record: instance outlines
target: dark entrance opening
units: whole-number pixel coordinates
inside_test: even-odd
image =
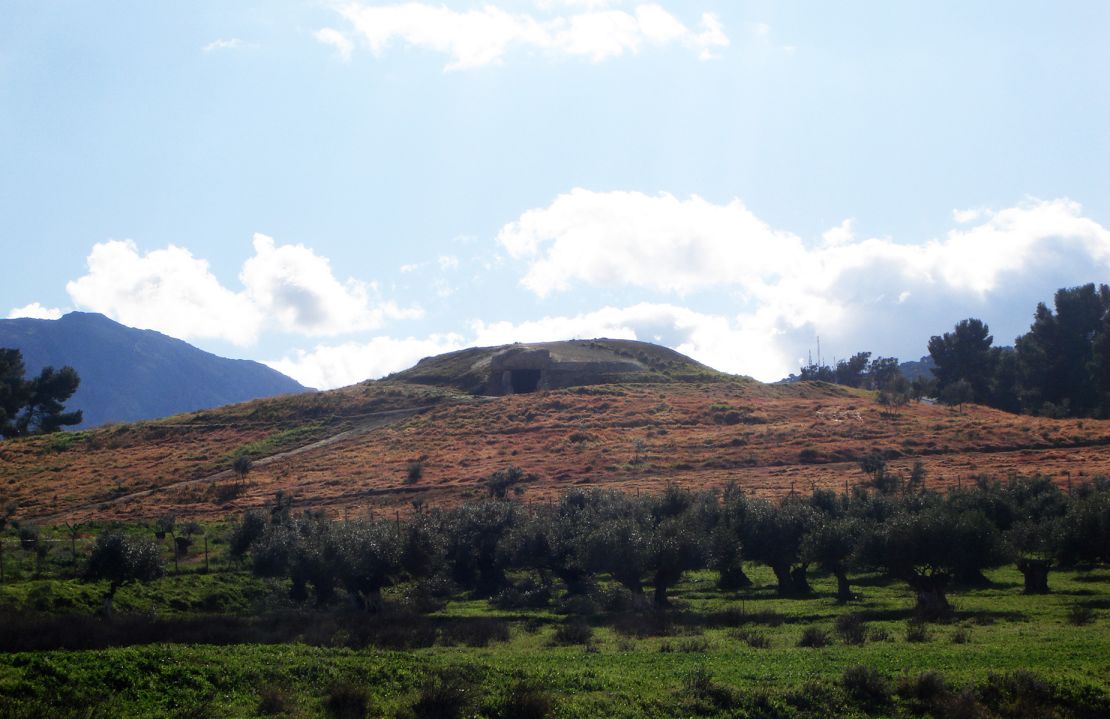
[[[515,369],[510,371],[510,381],[513,393],[526,393],[535,392],[538,387],[541,377],[541,370],[537,369]]]

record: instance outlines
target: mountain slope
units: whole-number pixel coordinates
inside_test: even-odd
[[[36,374],[43,366],[74,366],[81,379],[80,387],[66,407],[84,411],[83,428],[111,422],[153,418],[275,395],[304,392],[306,388],[277,371],[253,361],[222,358],[155,331],[132,329],[99,314],[72,312],[57,320],[22,319],[0,320],[0,347],[18,348],[22,352],[28,375]]]
[[[537,478],[526,486],[525,501],[545,500],[573,487],[655,491],[672,482],[692,488],[722,487],[730,481],[757,495],[778,496],[817,487],[839,490],[867,480],[858,460],[876,450],[888,458],[888,473],[905,477],[921,462],[930,488],[952,487],[982,474],[1001,479],[1012,473],[1043,473],[1066,485],[1110,473],[1110,420],[1063,420],[1015,415],[969,404],[961,409],[914,402],[892,415],[870,392],[823,383],[767,384],[716,373],[658,372],[650,382],[637,370],[625,374],[629,381],[514,392],[505,396],[476,395],[469,387],[475,364],[489,349],[422,361],[423,384],[412,373],[332,391],[270,398],[154,421],[0,443],[0,502],[16,502],[19,518],[49,522],[71,519],[149,518],[168,512],[187,517],[218,516],[246,508],[267,506],[279,490],[300,508],[319,508],[334,514],[412,511],[415,505],[453,504],[484,497],[489,474],[514,464]],[[240,453],[255,460],[246,483],[237,483],[229,467]],[[565,361],[575,346],[545,343],[524,347],[525,352],[546,348]]]

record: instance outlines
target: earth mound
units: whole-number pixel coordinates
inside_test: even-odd
[[[676,351],[649,343],[629,340],[593,339],[505,345],[467,349],[423,359],[412,368],[392,375],[388,379],[409,383],[453,387],[477,395],[499,396],[573,387],[616,383],[658,383],[713,380],[726,376]]]

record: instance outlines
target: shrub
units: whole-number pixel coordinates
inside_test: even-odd
[[[529,579],[518,584],[507,587],[493,597],[491,601],[495,606],[501,609],[523,609],[547,607],[550,603],[552,595],[552,591],[549,585],[537,583]]]
[[[703,665],[698,665],[683,676],[681,694],[690,703],[707,703],[711,706],[702,708],[698,713],[716,713],[713,711],[735,707],[739,704],[740,699],[736,691],[729,687],[716,682],[708,668]]]
[[[823,459],[823,457],[819,451],[810,447],[802,449],[799,453],[799,462],[803,464],[811,464],[820,463]]]
[[[865,643],[867,636],[867,628],[863,619],[859,614],[853,613],[839,615],[835,622],[835,630],[845,644],[856,645],[861,645]]]
[[[495,709],[494,715],[500,719],[545,719],[553,714],[554,708],[554,702],[550,693],[540,684],[534,680],[522,679],[517,681],[512,685],[500,706]]]
[[[363,719],[368,713],[370,706],[370,696],[365,688],[345,682],[341,682],[331,686],[324,704],[326,714],[335,719]]]
[[[706,653],[709,649],[709,644],[708,640],[702,637],[693,637],[684,640],[678,643],[676,648],[678,652],[687,653]]]
[[[797,645],[800,647],[817,648],[826,647],[832,642],[829,633],[825,630],[818,627],[807,627],[802,633]]]
[[[919,674],[917,677],[904,676],[899,680],[897,691],[898,696],[914,705],[915,710],[919,712],[930,711],[939,709],[948,697],[949,691],[943,676],[933,670]]]
[[[474,684],[457,673],[449,672],[440,674],[424,683],[411,708],[411,713],[414,719],[457,719],[465,714],[474,702],[471,688]]]
[[[891,641],[891,636],[889,631],[884,627],[878,627],[870,630],[868,634],[868,639],[873,642],[884,642]]]
[[[921,621],[912,620],[907,622],[906,633],[906,641],[913,643],[921,643],[930,641],[930,635],[926,624]]]
[[[876,708],[888,705],[891,701],[891,690],[888,680],[877,670],[860,665],[848,668],[842,675],[841,683],[849,697],[859,705],[870,708]]]
[[[1029,717],[1052,716],[1058,704],[1053,687],[1036,675],[1027,671],[1018,671],[1005,675],[991,674],[979,690],[980,699],[993,711],[1004,716]]]
[[[1082,626],[1092,623],[1094,616],[1094,612],[1090,607],[1080,604],[1072,604],[1067,611],[1067,619],[1068,623],[1074,626]]]
[[[259,690],[259,701],[257,710],[259,714],[269,716],[290,712],[294,706],[294,700],[289,691],[283,687],[276,685],[268,685]]]
[[[734,637],[744,642],[751,648],[764,649],[769,648],[771,644],[770,639],[763,633],[750,630],[739,630],[733,634]]]
[[[462,644],[472,647],[484,647],[494,642],[504,642],[510,640],[510,627],[503,621],[490,618],[470,618],[446,625],[442,629],[442,642],[449,645]]]
[[[406,478],[406,484],[413,484],[417,483],[422,479],[423,473],[423,462],[420,460],[413,460],[407,463]]]
[[[585,622],[580,620],[574,620],[561,624],[556,630],[553,637],[553,643],[560,645],[583,644],[589,643],[593,636],[593,628]]]
[[[217,503],[226,504],[236,499],[244,493],[247,489],[247,485],[242,483],[232,483],[230,484],[221,484],[212,486],[211,489]]]

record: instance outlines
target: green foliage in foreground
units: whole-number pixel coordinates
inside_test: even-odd
[[[461,642],[441,631],[424,647],[402,651],[366,646],[354,649],[343,618],[368,616],[335,610],[306,612],[304,621],[335,620],[334,631],[287,644],[179,645],[158,644],[93,651],[53,651],[0,654],[0,717],[69,717],[280,716],[323,717],[344,702],[363,703],[369,716],[420,716],[412,709],[457,701],[461,716],[660,717],[685,716],[751,717],[902,716],[1097,717],[1110,712],[1110,668],[1104,660],[1110,647],[1110,570],[1058,572],[1050,595],[1022,595],[1020,574],[1013,567],[986,573],[991,584],[959,593],[951,621],[921,626],[910,624],[914,599],[905,585],[866,575],[855,584],[860,595],[846,606],[837,603],[835,577],[815,575],[812,599],[777,597],[774,574],[766,567],[752,568],[753,587],[737,593],[718,591],[714,572],[693,572],[673,589],[673,608],[664,614],[606,611],[572,615],[562,607],[509,611],[459,594],[429,619],[502,625],[508,632]],[[148,612],[165,613],[160,603],[193,580],[232,592],[235,581],[261,588],[245,573],[164,578],[120,589],[120,602],[141,585],[148,593]],[[799,646],[801,637],[813,628],[828,634],[831,643],[818,649]],[[255,610],[266,611],[265,601],[280,602],[288,587],[275,585]],[[847,630],[846,614],[863,620],[862,644]],[[404,601],[408,588],[395,586],[384,598],[395,609]],[[548,713],[522,714],[521,706],[548,708]],[[1074,624],[1076,607],[1088,609],[1082,625]],[[565,630],[574,623],[587,626],[586,632]],[[611,593],[616,587],[607,583],[598,591]]]

